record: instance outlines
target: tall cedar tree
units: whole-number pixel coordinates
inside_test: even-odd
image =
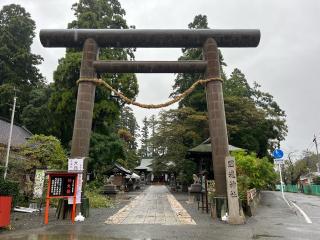
[[[139,126],[137,122],[133,112],[131,108],[127,106],[126,106],[121,109],[119,125],[118,135],[127,143],[130,150],[136,150],[137,148],[137,139],[139,136]]]
[[[29,101],[29,92],[33,89],[39,88],[44,84],[44,80],[37,67],[43,60],[41,56],[31,53],[31,47],[35,33],[35,22],[31,19],[31,15],[22,7],[20,5],[12,4],[3,7],[0,12],[0,40],[1,44],[0,49],[0,116],[7,118],[10,118],[11,113],[10,108],[10,104],[12,104],[15,93],[14,89],[17,90],[16,94],[18,98],[17,102],[19,106],[16,113],[15,118],[16,122],[20,122],[20,116],[23,109]]]
[[[150,156],[149,149],[149,124],[146,116],[143,120],[143,125],[141,129],[141,148],[139,150],[139,154],[141,158],[146,158]]]
[[[30,94],[32,98],[24,113],[24,122],[36,133],[43,133],[53,135],[60,139],[65,148],[69,148],[72,135],[76,105],[77,91],[78,88],[76,82],[79,78],[82,55],[81,49],[75,49],[69,48],[66,52],[65,56],[59,60],[59,64],[53,76],[54,82],[50,85],[38,91],[34,91]],[[125,164],[128,158],[135,159],[137,154],[133,151],[129,151],[130,147],[118,135],[119,118],[121,109],[124,107],[124,103],[114,96],[107,90],[101,87],[96,87],[95,102],[93,117],[93,132],[91,137],[89,170],[94,171],[99,174],[106,170],[110,165],[117,161],[121,161]],[[67,25],[71,29],[80,28],[126,29],[128,26],[124,18],[125,12],[117,0],[106,1],[102,0],[81,0],[72,6],[76,19]],[[99,77],[111,84],[114,88],[122,92],[129,97],[134,99],[138,92],[138,87],[137,80],[134,74],[116,74],[108,75],[104,74]],[[100,49],[99,55],[99,59],[105,59],[126,60],[134,58],[133,49],[121,49],[109,48],[107,49]]]
[[[76,82],[78,80],[82,53],[79,49],[67,49],[65,57],[59,60],[59,64],[54,74],[54,79],[53,92],[49,102],[49,107],[56,117],[57,120],[54,125],[56,135],[60,137],[64,145],[67,145],[71,139],[72,133],[75,109],[77,89]],[[76,20],[68,24],[68,28],[107,28],[124,29],[128,28],[127,24],[124,18],[125,12],[117,0],[108,1],[100,0],[80,0],[79,3],[75,3],[72,7],[75,13]],[[93,130],[95,133],[108,134],[115,131],[115,122],[119,120],[120,109],[124,104],[118,99],[111,95],[110,91],[98,86],[96,92],[93,119]],[[108,75],[104,74],[101,77],[116,89],[122,92],[130,98],[135,98],[138,92],[138,87],[137,80],[134,74],[118,74]],[[107,49],[100,49],[99,55],[99,59],[125,60],[134,58],[132,49],[117,49],[109,48]]]
[[[151,116],[148,121],[150,131],[150,135],[149,138],[151,139],[155,136],[156,132],[157,124],[157,120],[155,115],[151,115]],[[156,157],[157,155],[157,151],[156,146],[152,143],[154,142],[150,141],[149,142],[150,153],[151,157]]]

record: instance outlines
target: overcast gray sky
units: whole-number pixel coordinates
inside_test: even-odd
[[[262,34],[259,48],[221,49],[228,66],[226,70],[228,74],[236,67],[241,69],[250,83],[257,82],[261,85],[263,90],[272,94],[282,109],[286,110],[289,129],[286,141],[280,144],[285,151],[309,149],[315,150],[312,140],[314,134],[320,136],[319,88],[320,84],[319,73],[320,65],[320,0],[223,0],[196,0],[119,0],[126,11],[126,19],[129,25],[134,25],[138,28],[187,28],[188,23],[192,21],[194,16],[198,14],[207,14],[210,28],[259,28]],[[38,36],[39,29],[46,28],[66,28],[68,23],[74,18],[71,6],[76,0],[0,0],[0,7],[7,4],[14,3],[22,5],[31,14],[37,25],[37,34],[33,46],[33,52],[40,54],[44,57],[44,61],[40,68],[41,72],[45,75],[48,81],[52,81],[52,73],[56,69],[58,59],[64,55],[65,49],[42,48]],[[138,75],[140,91],[138,101],[150,103],[157,103],[166,100],[171,91],[175,76],[169,74]],[[136,60],[176,60],[181,54],[180,49],[139,49],[136,54]],[[155,110],[144,110],[133,108],[137,118],[141,123],[142,118],[159,112]]]

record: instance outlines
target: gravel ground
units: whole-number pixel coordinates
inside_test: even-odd
[[[119,210],[127,204],[134,198],[142,192],[144,191],[142,190],[132,192],[128,193],[118,194],[113,207],[109,208],[90,208],[90,216],[83,222],[77,222],[77,225],[105,225],[105,221]],[[43,213],[29,213],[11,212],[11,225],[14,230],[27,230],[41,227],[45,226],[43,222],[44,217]],[[198,225],[211,225],[215,222],[211,219],[210,215],[197,209],[197,203],[187,203],[188,197],[187,193],[176,192],[172,192],[174,196],[193,218]],[[55,208],[50,208],[49,215],[49,225],[71,225],[71,219],[61,220],[56,219],[55,214]]]
[[[103,225],[107,218],[115,213],[129,202],[144,190],[138,190],[133,192],[127,193],[122,193],[118,194],[114,202],[114,206],[109,208],[90,208],[90,216],[83,222],[78,222],[77,225],[84,225],[89,224]],[[43,227],[46,225],[43,223],[44,219],[44,210],[40,213],[31,213],[11,212],[11,226],[15,231],[23,230],[27,230],[35,228]],[[49,213],[49,225],[71,225],[72,223],[70,219],[60,220],[56,219],[55,214],[56,208],[50,208]],[[0,229],[0,233],[7,231],[4,229]]]
[[[43,226],[43,216],[35,214],[28,214],[14,213],[12,223],[15,228],[13,231],[7,231],[0,233],[0,240],[18,240],[22,239],[31,240],[77,240],[81,239],[94,240],[106,239],[111,240],[130,239],[134,240],[141,239],[169,239],[198,240],[219,239],[238,240],[257,239],[262,240],[277,239],[282,240],[286,239],[291,240],[311,240],[320,239],[319,217],[320,207],[318,205],[318,198],[314,199],[303,195],[290,195],[291,201],[294,197],[296,202],[309,212],[312,218],[314,224],[308,224],[304,222],[304,218],[288,207],[286,203],[283,201],[279,192],[262,192],[262,200],[256,216],[249,218],[245,225],[231,225],[215,220],[211,220],[210,214],[204,213],[197,209],[197,203],[187,203],[188,198],[187,194],[181,193],[172,193],[180,204],[185,208],[195,221],[197,225],[173,225],[141,224],[117,225],[104,223],[107,218],[115,213],[141,192],[136,192],[123,195],[123,198],[116,203],[114,208],[102,209],[91,209],[89,218],[82,222],[73,225],[70,220],[59,221],[54,218],[54,209],[51,209],[49,225]],[[313,200],[312,206],[304,204]]]
[[[172,193],[179,202],[195,220],[197,225],[176,225],[138,224],[121,225],[105,224],[106,219],[111,216],[137,196],[141,191],[126,194],[117,202],[113,208],[90,209],[90,217],[83,222],[78,222],[72,225],[70,220],[56,220],[54,214],[56,209],[51,209],[49,223],[46,227],[43,223],[43,214],[28,214],[14,213],[12,216],[12,224],[15,229],[14,231],[7,231],[0,235],[0,240],[21,240],[19,239],[35,240],[46,239],[44,240],[90,239],[95,240],[106,239],[110,240],[131,239],[182,239],[186,240],[191,239],[210,239],[214,236],[221,236],[221,232],[229,225],[211,219],[210,214],[204,213],[197,209],[197,203],[187,203],[188,197],[187,193]],[[232,229],[238,232],[235,236],[233,231],[224,233],[222,239],[236,239],[240,236],[244,239],[249,239],[251,234],[247,232],[247,227],[239,226]]]

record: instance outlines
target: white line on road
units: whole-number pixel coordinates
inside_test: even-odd
[[[307,215],[299,206],[294,203],[295,202],[290,201],[300,212],[303,216],[305,218],[306,222],[311,224],[313,222],[311,220]]]
[[[283,192],[282,193],[282,197],[283,199],[290,208],[292,207],[286,198]]]
[[[305,218],[306,222],[311,224],[312,222],[311,220],[303,210],[297,205],[292,201],[290,200],[288,201],[285,196],[283,192],[282,193],[282,197],[283,199],[291,209],[292,205],[291,207],[290,202],[295,208],[299,210],[299,211],[303,216]]]

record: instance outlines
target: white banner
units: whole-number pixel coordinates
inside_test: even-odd
[[[45,178],[45,170],[41,169],[36,169],[34,185],[33,196],[35,198],[42,198],[44,182]]]
[[[69,172],[76,171],[83,171],[84,158],[75,158],[73,159],[68,159],[68,170]],[[76,198],[76,202],[77,204],[81,203],[82,182],[82,180],[83,174],[78,174],[78,180]],[[69,204],[73,204],[73,197],[71,197],[67,199]]]

